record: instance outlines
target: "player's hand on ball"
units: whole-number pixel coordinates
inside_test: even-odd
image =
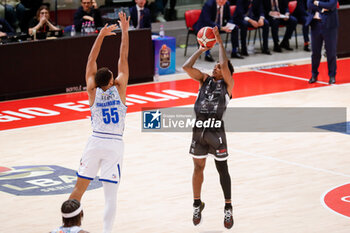
[[[220,44],[221,42],[222,44],[222,40],[220,35],[219,30],[217,26],[216,25],[213,29],[213,32],[215,36],[216,40],[216,42]]]

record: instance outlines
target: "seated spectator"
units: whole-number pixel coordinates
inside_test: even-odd
[[[19,26],[22,32],[28,32],[28,28],[30,21],[31,23],[32,18],[36,16],[37,11],[43,4],[43,0],[20,0],[21,4],[16,7],[16,11],[20,10],[19,15],[17,15],[19,22]]]
[[[136,5],[130,8],[130,15],[132,23],[132,24],[134,27],[135,28],[151,28],[151,19],[150,10],[144,7],[146,2],[146,0],[135,0],[136,4]]]
[[[28,33],[31,35],[32,35],[34,30],[36,30],[36,32],[45,32],[59,30],[59,28],[53,25],[49,20],[50,18],[48,6],[44,5],[40,7],[37,12],[36,17],[33,18],[29,25]]]
[[[166,22],[166,20],[164,18],[164,4],[163,0],[147,0],[147,8],[149,8],[150,9],[152,22]]]
[[[269,22],[271,29],[274,46],[273,51],[278,52],[282,52],[282,48],[288,50],[293,50],[289,44],[289,39],[291,38],[292,34],[295,29],[297,24],[297,20],[295,17],[291,16],[289,11],[288,4],[288,0],[264,0],[265,16]],[[286,30],[285,34],[281,43],[279,45],[279,38],[278,33],[280,24],[286,26]]]
[[[0,37],[11,35],[12,35],[16,32],[14,30],[10,25],[4,18],[0,18]]]
[[[83,215],[83,211],[80,202],[74,199],[71,199],[66,201],[62,204],[61,209],[63,225],[56,229],[51,232],[52,233],[87,233],[89,232],[83,230],[80,226],[82,221]]]
[[[97,4],[95,0],[81,0],[81,5],[78,9],[76,13],[74,15],[74,23],[76,31],[80,32],[82,27],[82,24],[86,22],[92,22],[94,21],[96,27],[102,27],[102,19],[101,14],[97,6]]]
[[[247,35],[248,27],[258,28],[261,27],[263,31],[263,48],[262,53],[269,55],[271,54],[268,48],[269,22],[265,18],[262,4],[262,0],[238,0],[237,3],[236,9],[233,15],[233,22],[240,27],[241,41],[241,54],[247,56],[248,56],[247,47]]]
[[[302,29],[304,40],[304,51],[311,51],[309,47],[310,43],[309,34],[309,26],[306,26],[306,20],[308,16],[307,10],[307,0],[297,0],[297,4],[296,8],[292,14],[298,21],[298,23],[303,24]]]
[[[236,26],[232,29],[228,25],[228,23],[232,23],[231,21],[230,8],[229,3],[225,0],[207,0],[203,6],[200,16],[197,22],[193,26],[196,35],[201,28],[206,26],[213,27],[217,26],[219,28],[220,32],[231,33],[231,41],[232,47],[231,58],[237,58],[241,59],[243,58],[238,51],[238,27]],[[211,54],[209,49],[205,53],[205,61],[213,62],[215,61]]]

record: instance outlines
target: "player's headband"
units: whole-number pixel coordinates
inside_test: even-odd
[[[76,216],[81,213],[82,209],[82,205],[80,205],[79,208],[74,211],[70,213],[62,213],[62,217],[67,218],[71,218]]]

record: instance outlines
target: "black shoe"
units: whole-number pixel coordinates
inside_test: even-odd
[[[333,75],[331,78],[330,76],[329,83],[330,84],[334,84],[335,82],[335,77]]]
[[[287,41],[282,41],[280,45],[281,48],[291,51],[294,50],[290,47],[288,39]]]
[[[307,45],[304,45],[304,51],[310,52],[311,51],[309,47],[309,44],[305,44]]]
[[[271,55],[271,53],[269,49],[263,49],[262,52],[262,54]]]
[[[315,83],[317,81],[317,77],[316,76],[312,76],[309,81],[310,84]]]
[[[205,55],[205,61],[212,62],[214,62],[215,61],[211,55],[212,54],[209,54]]]
[[[241,55],[245,56],[249,56],[249,53],[248,55],[247,49],[242,49],[241,51]]]
[[[203,210],[205,206],[205,203],[203,202],[202,201],[200,206],[193,206],[194,210],[193,208],[193,224],[196,226],[200,224],[202,219],[201,213]]]
[[[239,53],[235,52],[237,53],[231,53],[231,58],[244,59],[244,57],[242,57]]]
[[[232,208],[228,208],[230,209],[225,209],[224,212],[225,213],[224,220],[224,224],[225,228],[230,229],[231,229],[234,223],[232,213]]]
[[[273,51],[276,52],[282,52],[282,50],[280,46],[279,45],[275,45]]]

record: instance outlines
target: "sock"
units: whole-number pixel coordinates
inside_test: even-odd
[[[112,183],[108,182],[102,182],[104,191],[105,201],[104,215],[103,222],[103,233],[111,233],[112,231],[113,225],[115,218],[116,214],[117,194],[117,192],[119,184]]]
[[[206,50],[205,53],[206,57],[208,55],[210,55],[210,50]]]
[[[194,201],[193,206],[197,206],[196,207],[201,205],[202,201],[201,203],[201,199],[194,199]]]
[[[225,209],[232,209],[232,204],[230,203],[225,203]]]
[[[235,53],[237,53],[237,48],[232,48],[232,54]]]

